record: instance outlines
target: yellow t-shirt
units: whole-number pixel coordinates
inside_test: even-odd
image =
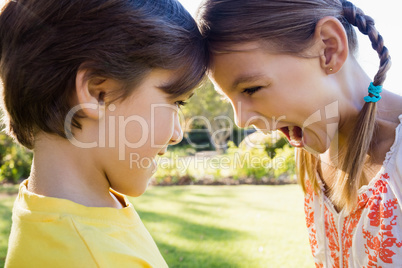
[[[120,200],[125,200],[126,206],[122,209],[102,207],[87,207],[68,200],[43,196],[32,193],[27,190],[28,179],[20,185],[19,193],[13,208],[13,219],[5,267],[9,268],[16,267],[56,267],[60,268],[65,267],[72,268],[81,267],[85,268],[96,267],[154,267],[159,268],[168,267],[151,236],[146,229],[132,205],[125,197],[117,193],[113,192]]]

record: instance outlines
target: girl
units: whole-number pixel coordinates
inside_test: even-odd
[[[219,90],[229,98],[236,113],[238,126],[245,127],[251,124],[264,131],[278,130],[284,133],[291,144],[297,148],[297,159],[300,182],[305,193],[305,211],[312,253],[317,267],[402,267],[402,170],[402,130],[400,125],[402,110],[402,97],[381,89],[390,65],[390,57],[381,37],[375,28],[373,20],[350,2],[342,0],[206,0],[200,7],[198,18],[201,31],[207,42],[211,57],[210,75]],[[380,57],[380,68],[373,81],[364,72],[354,57],[357,49],[357,42],[354,27],[369,37],[372,45]]]
[[[138,196],[145,191],[150,177],[156,168],[154,158],[164,153],[168,145],[179,142],[182,136],[177,109],[202,79],[207,65],[204,42],[192,17],[176,0],[137,1],[119,0],[20,0],[8,2],[0,15],[0,71],[4,89],[3,93],[5,120],[8,132],[21,144],[33,150],[34,156],[30,178],[22,183],[13,211],[13,221],[5,267],[167,267],[156,245],[139,218],[132,205],[123,195]]]

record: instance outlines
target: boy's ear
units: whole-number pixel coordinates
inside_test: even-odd
[[[349,53],[347,35],[345,30],[343,26],[339,20],[334,17],[324,17],[317,23],[315,31],[315,37],[317,41],[321,43],[320,60],[321,66],[327,74],[335,73],[340,70],[347,58]]]
[[[105,112],[105,95],[112,90],[115,83],[111,82],[107,82],[111,79],[108,79],[99,77],[91,78],[87,78],[88,70],[84,69],[79,69],[76,76],[76,106],[77,104],[81,105],[81,111],[85,117],[93,119],[99,119],[103,117]]]

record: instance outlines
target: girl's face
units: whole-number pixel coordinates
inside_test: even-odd
[[[139,87],[134,90],[133,94],[123,101],[107,106],[104,118],[100,123],[100,130],[104,127],[105,131],[99,137],[99,145],[103,140],[105,147],[98,146],[97,157],[103,172],[107,177],[113,190],[132,196],[139,196],[146,190],[149,180],[157,168],[155,157],[165,153],[168,145],[180,142],[182,138],[182,133],[178,111],[179,104],[188,98],[191,92],[176,99],[170,99],[168,95],[159,88],[170,83],[174,77],[173,72],[164,70],[153,70]]]
[[[218,89],[229,98],[235,111],[237,126],[246,127],[253,125],[258,129],[265,131],[280,130],[286,135],[290,143],[296,147],[303,147],[313,152],[323,153],[329,148],[329,144],[338,129],[333,124],[337,124],[339,119],[337,101],[336,90],[332,90],[333,84],[321,66],[319,57],[312,57],[306,58],[280,54],[273,54],[261,48],[258,43],[245,43],[232,46],[229,52],[213,54],[213,64],[210,75]]]

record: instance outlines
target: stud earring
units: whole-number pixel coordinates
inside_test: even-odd
[[[329,68],[329,71],[332,72],[333,70],[333,68]]]

